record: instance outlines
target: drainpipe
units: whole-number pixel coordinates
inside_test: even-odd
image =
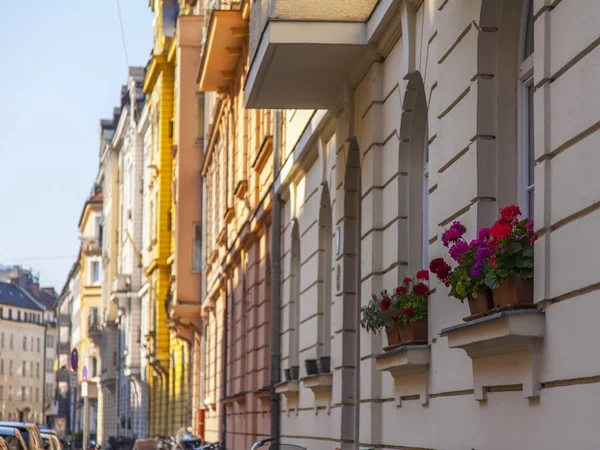
[[[227,393],[227,375],[228,353],[227,349],[228,345],[228,304],[227,300],[228,294],[228,283],[225,275],[221,274],[221,279],[224,285],[224,297],[223,315],[224,313],[223,322],[222,361],[221,384],[221,399],[220,403],[221,407],[221,443],[224,449],[227,449],[227,417],[226,413],[227,407],[225,400]]]
[[[274,177],[272,188],[272,216],[271,239],[271,315],[272,330],[271,335],[271,381],[270,392],[271,408],[270,425],[274,448],[278,450],[280,434],[279,396],[275,391],[275,385],[280,382],[280,330],[281,326],[280,319],[280,308],[281,300],[280,283],[281,231],[281,208],[280,197],[277,193],[275,182],[279,173],[280,165],[280,157],[282,145],[282,110],[275,110],[274,115],[273,150]]]

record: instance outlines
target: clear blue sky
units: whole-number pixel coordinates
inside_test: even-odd
[[[113,109],[119,102],[121,85],[126,83],[127,69],[120,31],[116,0],[86,1],[0,1],[0,52],[2,59],[0,74],[0,230],[0,264],[27,264],[40,272],[42,285],[54,286],[59,291],[76,256],[79,244],[77,224],[84,203],[92,187],[97,172],[99,145],[98,120],[110,117]],[[147,0],[120,0],[130,65],[144,66],[150,53],[152,37],[152,16]]]

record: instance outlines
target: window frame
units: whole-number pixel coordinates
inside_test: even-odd
[[[529,55],[525,55],[529,37],[533,38],[534,29],[529,27],[529,22],[532,5],[532,0],[524,1],[522,20],[519,58],[520,62],[518,76],[518,159],[517,163],[518,195],[518,203],[521,207],[523,217],[533,218],[535,204],[529,199],[535,189],[535,177],[533,172],[536,164],[535,159],[535,145],[534,134],[535,124],[534,112],[535,108],[534,101],[535,88],[534,81],[534,58],[535,52],[534,47]]]

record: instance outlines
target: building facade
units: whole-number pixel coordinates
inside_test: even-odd
[[[27,291],[16,284],[11,284],[0,280],[0,414],[3,420],[38,422],[44,420],[44,362],[44,349],[46,329],[43,316],[44,309]]]
[[[79,257],[71,268],[66,281],[56,303],[57,331],[56,386],[56,399],[58,403],[58,413],[54,428],[59,438],[64,440],[73,433],[75,421],[73,414],[73,408],[76,402],[75,395],[76,390],[71,387],[70,378],[71,374],[70,359],[71,350],[79,343],[72,341],[72,326],[78,322],[74,306],[75,298],[79,296],[80,291],[79,280]]]
[[[577,427],[598,407],[593,397],[598,385],[589,383],[600,369],[586,351],[574,350],[573,343],[593,342],[587,325],[596,307],[598,273],[590,268],[588,235],[598,223],[596,208],[598,186],[593,172],[598,154],[593,149],[598,138],[595,78],[598,73],[596,3],[525,1],[330,1],[253,1],[250,20],[250,67],[244,94],[249,107],[287,109],[286,125],[305,118],[300,137],[287,130],[276,186],[283,202],[282,257],[282,364],[284,368],[320,356],[331,356],[331,373],[282,384],[281,441],[313,449],[371,447],[375,448],[500,449],[523,446],[533,449],[593,448],[597,431]],[[445,255],[440,234],[456,219],[472,230],[492,225],[504,205],[519,204],[525,216],[533,219],[540,238],[535,244],[534,296],[537,307],[526,327],[544,329],[531,346],[491,339],[490,323],[459,327],[479,344],[477,349],[457,349],[455,328],[469,314],[467,306],[448,296],[448,288],[434,281],[429,303],[429,341],[417,370],[408,371],[406,360],[382,365],[383,336],[368,334],[359,328],[360,310],[375,292],[394,288],[434,258]]]
[[[103,195],[101,187],[96,184],[83,208],[79,224],[79,229],[81,237],[80,270],[80,303],[76,309],[80,309],[80,319],[77,329],[80,333],[78,349],[79,355],[78,373],[79,391],[78,396],[81,400],[80,429],[83,433],[82,440],[83,449],[87,447],[88,441],[97,439],[98,419],[98,385],[101,380],[102,348],[102,331],[103,323],[101,315],[102,299],[102,289],[101,285],[103,273],[102,257],[103,241],[103,221],[102,217]]]
[[[204,328],[202,384],[205,431],[206,440],[224,442],[227,448],[248,448],[256,441],[270,436],[270,404],[269,399],[270,373],[271,269],[270,265],[273,164],[273,113],[269,110],[247,111],[244,105],[244,85],[247,81],[249,2],[217,2],[213,9],[206,12],[207,21],[197,89],[206,93],[205,157],[202,172],[204,187],[205,258],[204,277],[205,287],[202,306]]]

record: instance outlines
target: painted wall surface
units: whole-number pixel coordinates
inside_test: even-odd
[[[26,421],[36,421],[45,420],[44,411],[44,386],[45,376],[44,372],[45,362],[44,357],[45,327],[43,323],[24,322],[25,313],[39,316],[41,321],[42,310],[18,308],[0,304],[2,311],[0,318],[0,388],[2,394],[0,401],[0,414],[3,420],[19,420],[19,413],[23,411]],[[17,320],[17,313],[20,314],[21,320]],[[13,315],[9,318],[9,309]]]
[[[206,440],[219,440],[225,438],[227,448],[248,448],[256,441],[270,435],[268,391],[264,389],[270,385],[269,369],[270,345],[270,217],[271,205],[270,190],[273,179],[272,147],[273,115],[271,111],[249,111],[244,108],[243,91],[245,68],[240,58],[231,87],[231,94],[219,97],[212,93],[206,95],[207,110],[206,125],[211,132],[207,137],[206,159],[203,174],[206,184],[206,207],[203,219],[206,226],[205,252],[206,262],[204,270],[207,296],[203,299],[203,318],[206,328],[204,381]]]
[[[600,367],[592,352],[599,272],[591,264],[595,247],[591,231],[598,227],[596,169],[598,165],[597,94],[594,83],[598,76],[597,21],[600,5],[591,1],[576,5],[566,0],[548,7],[545,2],[533,1],[535,19],[533,52],[535,180],[533,217],[540,236],[535,253],[535,299],[545,312],[546,327],[540,355],[540,399],[523,399],[522,379],[528,373],[519,352],[489,358],[477,370],[490,370],[497,374],[484,402],[474,400],[474,366],[464,350],[448,348],[448,340],[440,330],[459,323],[469,314],[467,305],[448,297],[447,288],[435,281],[429,304],[429,340],[432,358],[427,372],[428,404],[423,406],[417,398],[419,377],[406,377],[401,386],[406,395],[397,407],[392,375],[378,371],[372,356],[381,352],[385,337],[358,330],[358,298],[364,306],[372,293],[397,286],[405,275],[412,275],[430,260],[446,253],[439,239],[444,228],[455,219],[466,224],[472,239],[476,228],[491,225],[502,207],[514,203],[528,206],[520,195],[518,151],[523,133],[518,111],[524,100],[519,79],[521,27],[526,12],[525,1],[427,1],[415,12],[415,34],[406,33],[368,69],[360,82],[351,91],[342,109],[322,119],[318,138],[303,148],[293,140],[287,142],[286,155],[294,150],[313,163],[295,166],[283,180],[284,209],[282,241],[282,367],[288,367],[291,352],[299,351],[301,377],[305,358],[317,356],[323,344],[319,339],[322,312],[319,303],[329,270],[334,273],[330,301],[332,389],[328,396],[317,396],[300,381],[298,399],[282,395],[282,441],[312,449],[350,448],[481,449],[526,448],[530,449],[595,448],[599,433],[585,424],[600,411],[595,396]],[[427,146],[429,154],[427,254],[420,253],[422,218],[410,187],[423,178],[423,152]],[[322,200],[325,186],[331,195],[333,263],[321,266],[320,218],[327,210]],[[299,279],[299,343],[289,342],[293,333],[294,279]],[[293,228],[298,228],[300,269],[293,271]],[[407,66],[407,50],[415,54],[413,68]],[[428,146],[416,132],[426,128]],[[292,124],[294,111],[287,111],[287,125]],[[336,230],[339,226],[340,248],[336,251]],[[423,96],[427,114],[419,113]]]

